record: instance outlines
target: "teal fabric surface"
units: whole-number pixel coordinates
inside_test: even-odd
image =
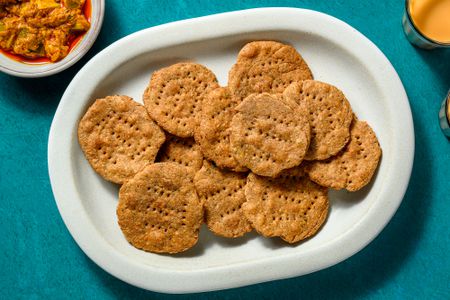
[[[47,168],[47,139],[52,118],[63,92],[75,74],[93,55],[120,38],[141,29],[173,21],[229,11],[266,6],[287,6],[307,8],[327,13],[345,21],[368,37],[385,53],[397,71],[408,93],[414,119],[416,143],[415,161],[410,185],[400,208],[390,223],[372,243],[356,255],[333,267],[305,276],[223,291],[183,296],[184,298],[243,299],[252,297],[261,298],[343,299],[350,298],[385,299],[450,299],[450,142],[441,133],[437,120],[437,114],[442,100],[450,86],[450,50],[423,51],[412,47],[404,37],[401,25],[404,1],[361,1],[357,0],[319,1],[160,1],[140,1],[108,0],[103,28],[94,46],[84,58],[73,67],[57,75],[40,79],[22,79],[0,74],[0,235],[0,299],[74,298],[79,299],[152,298],[171,299],[177,297],[142,290],[129,285],[106,273],[87,258],[73,240],[58,213],[51,190]]]

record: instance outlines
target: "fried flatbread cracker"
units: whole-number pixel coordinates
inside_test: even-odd
[[[196,244],[200,227],[203,217],[202,205],[196,193],[195,188],[189,177],[186,168],[174,163],[156,163],[146,167],[133,178],[126,182],[121,188],[119,194],[119,203],[117,209],[118,223],[126,239],[135,247],[147,251],[158,253],[177,253],[187,250]]]
[[[91,105],[79,123],[78,130],[78,137],[79,143],[87,159],[94,170],[107,180],[120,184],[131,178],[146,165],[153,163],[156,155],[165,138],[164,132],[151,120],[144,107],[129,97],[116,95],[98,99]]]
[[[144,103],[150,116],[165,130],[174,135],[181,137],[192,137],[194,133],[194,129],[196,125],[196,116],[200,111],[205,98],[209,91],[219,87],[215,75],[208,69],[200,64],[190,63],[178,63],[159,70],[153,73],[149,85],[145,91],[143,97]]]
[[[315,234],[320,228],[327,218],[329,206],[327,189],[316,184],[301,174],[285,174],[276,179],[258,176],[252,173],[248,177],[245,189],[245,193],[247,201],[242,206],[245,216],[251,223],[253,228],[265,237],[273,237],[278,236],[290,243],[294,243],[307,238]]]
[[[264,94],[253,94],[249,96],[240,104],[236,108],[237,112],[233,118],[231,124],[231,133],[230,138],[232,154],[240,164],[246,166],[256,174],[264,176],[275,177],[284,169],[291,168],[300,164],[304,157],[308,148],[310,136],[309,122],[307,116],[298,113],[299,109],[294,109],[287,105],[281,99],[282,95]]]
[[[253,93],[261,93],[265,92],[272,93],[282,93],[287,86],[291,83],[313,78],[312,74],[308,66],[300,54],[292,46],[273,41],[255,41],[247,44],[242,48],[238,55],[236,64],[232,68],[229,73],[228,85],[235,96],[241,100]]]
[[[353,112],[348,101],[340,90],[333,86],[322,82],[311,80],[306,80],[301,83],[293,83],[287,88],[285,92],[291,99],[295,99],[296,103],[307,104],[310,116],[311,134],[311,140],[309,148],[305,158],[307,160],[324,160],[336,154],[348,143],[350,135],[350,127],[353,117]]]
[[[246,171],[247,169],[239,164],[232,155],[230,147],[230,123],[236,111],[234,109],[239,102],[231,93],[227,87],[223,87],[214,90],[208,94],[207,99],[204,103],[199,118],[199,126],[195,127],[194,134],[195,140],[200,146],[205,157],[214,162],[219,168],[227,168],[237,172]]]
[[[369,183],[378,165],[381,155],[381,149],[379,143],[375,134],[369,125],[363,121],[354,120],[351,129],[351,136],[348,144],[339,154],[324,161],[318,161],[310,162],[305,168],[311,180],[323,186],[335,189],[346,189],[350,191],[357,191]]]
[[[194,182],[197,192],[205,207],[205,220],[208,227],[211,231],[218,235],[232,238],[241,236],[252,230],[250,224],[243,214],[241,207],[246,200],[244,190],[246,182],[247,174],[223,170],[218,168],[209,162],[205,160],[202,169],[195,175]]]

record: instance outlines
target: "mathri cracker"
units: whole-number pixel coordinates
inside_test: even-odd
[[[143,100],[150,116],[165,130],[174,135],[181,137],[192,137],[194,133],[194,129],[196,125],[196,117],[201,110],[202,104],[207,94],[212,90],[219,87],[215,75],[208,69],[200,64],[192,63],[178,63],[159,70],[153,73],[148,87],[144,93]]]
[[[245,217],[242,211],[242,204],[246,201],[244,189],[246,182],[247,174],[223,170],[219,169],[211,163],[205,160],[202,169],[195,175],[194,182],[199,198],[203,201],[205,210],[205,221],[209,229],[216,234],[226,237],[232,238],[241,236],[252,230],[250,224]]]
[[[366,122],[355,119],[352,124],[350,141],[346,147],[337,155],[324,161],[316,161],[308,163],[306,169],[310,178],[318,184],[335,189],[346,189],[350,191],[357,191],[369,183],[378,165],[381,155],[381,149],[376,136],[374,132]]]
[[[228,85],[235,96],[241,100],[253,93],[282,93],[287,86],[291,83],[313,78],[312,74],[308,66],[302,57],[294,47],[274,41],[254,41],[245,45],[238,54],[237,61],[229,72]]]
[[[156,158],[156,162],[173,162],[185,167],[188,169],[192,176],[202,167],[203,159],[203,155],[200,148],[198,144],[196,144],[193,138],[182,138],[167,134],[167,138],[165,143],[162,146]]]
[[[350,135],[350,125],[353,118],[353,112],[349,103],[342,91],[329,84],[313,80],[306,80],[301,83],[293,83],[286,89],[285,94],[288,94],[292,99],[296,99],[297,103],[307,104],[310,116],[311,134],[311,140],[309,148],[305,158],[307,160],[323,160],[336,154],[348,143]]]
[[[165,138],[163,131],[151,120],[144,107],[129,97],[116,95],[98,99],[91,105],[79,123],[78,130],[78,137],[79,143],[87,159],[95,171],[107,180],[120,184],[131,178],[146,165],[153,163],[156,155]]]
[[[177,253],[187,250],[196,244],[200,227],[203,217],[202,205],[197,195],[193,184],[189,178],[186,168],[174,163],[156,163],[146,167],[133,178],[122,185],[119,194],[119,203],[117,209],[118,222],[125,237],[131,244],[137,248],[147,251],[159,253]]]
[[[234,116],[231,123],[231,133],[230,138],[232,153],[238,163],[245,166],[257,174],[264,176],[275,177],[284,169],[291,168],[300,164],[304,157],[308,148],[310,136],[310,131],[307,117],[298,114],[299,109],[294,109],[281,100],[282,95],[264,94],[253,94],[249,96],[240,104],[235,108],[237,112]]]
[[[327,218],[329,206],[327,189],[318,185],[299,173],[286,173],[278,178],[272,178],[262,177],[251,173],[248,177],[245,189],[245,193],[247,201],[242,206],[245,215],[252,225],[254,229],[264,236],[269,237],[279,236],[284,240],[290,243],[294,243],[307,238],[315,234],[320,228]]]
[[[194,135],[196,141],[200,146],[205,157],[215,163],[218,167],[230,169],[236,171],[246,171],[247,169],[239,164],[232,155],[230,145],[230,125],[232,118],[236,112],[234,108],[240,103],[231,93],[227,87],[221,87],[210,92],[207,97],[207,101],[204,102],[201,113],[199,115],[199,125],[195,128]]]

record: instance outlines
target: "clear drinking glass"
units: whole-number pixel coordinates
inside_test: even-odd
[[[412,0],[405,0],[405,10],[402,21],[404,31],[406,36],[410,43],[418,47],[425,49],[430,49],[446,47],[450,47],[450,43],[438,41],[431,39],[421,32],[414,23],[410,10]],[[450,11],[449,13],[449,19],[450,17]],[[421,0],[426,1],[428,0]]]
[[[446,98],[443,102],[439,113],[439,120],[441,128],[444,134],[448,137],[450,137],[450,89],[449,91]]]

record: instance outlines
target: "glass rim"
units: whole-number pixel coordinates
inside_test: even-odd
[[[409,8],[409,4],[410,0],[405,0],[405,9],[408,20],[412,26],[413,29],[424,39],[428,42],[436,45],[437,46],[450,47],[450,42],[446,43],[437,41],[432,39],[428,37],[419,30],[415,24],[410,14]]]
[[[448,124],[450,127],[450,112],[449,114],[450,110],[450,90],[449,90],[446,97],[445,102],[445,111],[444,113],[447,119]]]

